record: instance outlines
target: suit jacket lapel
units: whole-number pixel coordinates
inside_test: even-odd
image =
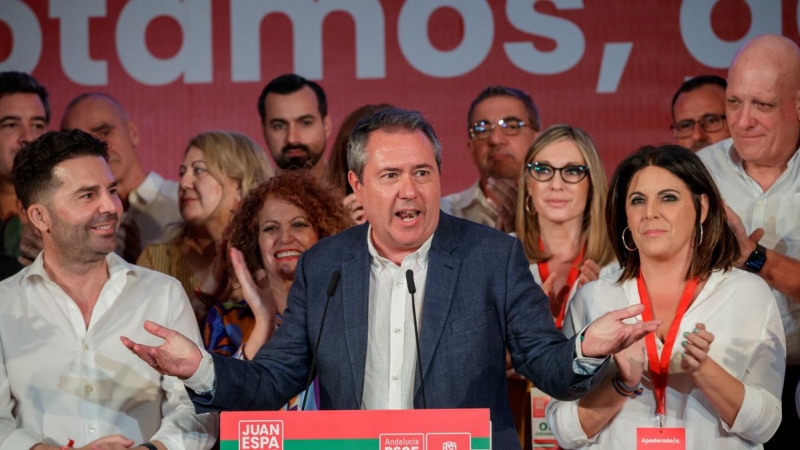
[[[448,215],[440,212],[440,221],[431,244],[420,333],[420,349],[423,374],[427,374],[435,351],[444,329],[454,294],[461,261],[450,254],[458,246],[452,220]],[[415,385],[415,397],[419,390],[419,381],[418,376]]]
[[[369,253],[367,247],[367,235],[368,225],[364,223],[351,246],[350,256],[342,263],[342,300],[343,306],[346,344],[354,383],[354,390],[359,409],[362,401],[367,348],[369,307],[368,302],[370,273],[369,260]]]

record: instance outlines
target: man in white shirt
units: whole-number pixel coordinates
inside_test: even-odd
[[[152,339],[137,326],[143,320],[161,320],[178,329],[199,345],[200,338],[193,313],[181,285],[170,277],[127,263],[113,252],[116,245],[116,226],[123,209],[107,162],[107,145],[85,132],[76,130],[46,133],[16,154],[13,171],[16,190],[31,224],[42,234],[44,248],[31,265],[0,284],[0,342],[0,450],[57,450],[73,439],[80,449],[114,449],[203,450],[213,446],[218,432],[218,418],[212,414],[196,414],[179,379],[160,375],[123,347],[118,339],[119,333],[131,333],[142,339]]]
[[[127,346],[160,372],[183,377],[197,407],[202,410],[274,410],[305,388],[314,347],[307,337],[317,336],[326,315],[317,361],[321,409],[488,408],[491,412],[493,448],[508,449],[520,448],[507,400],[505,355],[508,348],[517,371],[534,380],[541,389],[559,398],[578,398],[602,380],[607,355],[625,347],[655,329],[659,322],[621,322],[642,312],[641,305],[609,313],[569,340],[554,326],[546,297],[534,282],[519,241],[509,235],[439,212],[441,147],[431,125],[417,112],[390,108],[361,120],[352,133],[348,147],[349,180],[369,222],[320,241],[301,255],[282,326],[251,362],[213,356],[176,332],[148,321],[144,328],[167,341],[157,347],[122,338]],[[414,322],[419,326],[419,355],[415,350]],[[338,287],[327,280],[342,274]],[[325,306],[326,291],[331,294],[329,311]]]
[[[157,241],[164,236],[165,228],[170,224],[181,220],[177,198],[179,185],[174,181],[165,179],[156,172],[144,173],[137,151],[140,141],[138,127],[118,101],[107,94],[92,92],[79,95],[70,102],[65,111],[61,124],[61,129],[78,129],[94,135],[99,139],[108,143],[109,151],[108,164],[118,184],[118,193],[124,208],[116,251],[128,262],[135,262],[144,247]]]
[[[502,86],[489,86],[479,93],[470,106],[468,114],[468,147],[479,173],[479,179],[466,190],[441,198],[441,209],[446,213],[507,232],[515,231],[517,188],[527,152],[531,144],[541,129],[541,121],[537,107],[529,95],[518,89]]]
[[[747,42],[736,55],[729,69],[728,78],[726,115],[732,138],[702,150],[699,155],[714,177],[726,203],[729,224],[737,236],[742,253],[739,266],[761,276],[772,288],[782,317],[787,346],[787,364],[783,396],[783,422],[767,447],[779,446],[788,439],[793,439],[800,424],[795,414],[794,393],[800,377],[800,259],[800,155],[798,148],[800,137],[800,50],[794,42],[782,36],[765,35]]]

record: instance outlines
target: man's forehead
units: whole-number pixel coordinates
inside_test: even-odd
[[[64,122],[68,128],[80,128],[89,131],[94,128],[106,124],[117,123],[121,123],[125,121],[125,114],[109,100],[102,97],[88,97],[72,107],[65,117]]]
[[[0,97],[0,111],[2,111],[3,115],[10,114],[18,114],[22,112],[31,112],[36,116],[40,116],[44,117],[46,113],[44,106],[39,96],[33,93],[15,93]]]
[[[83,184],[93,184],[102,181],[106,184],[114,181],[109,167],[105,159],[100,156],[92,156],[88,155],[69,159],[61,162],[53,168],[53,174],[56,179],[63,183],[78,185]]]
[[[288,94],[280,94],[272,92],[268,93],[265,99],[265,115],[267,120],[276,119],[280,119],[291,120],[310,115],[315,117],[319,117],[319,109],[318,100],[312,89],[307,86],[305,86],[299,90]]]
[[[495,121],[507,117],[513,116],[524,120],[528,119],[528,113],[523,102],[519,99],[515,97],[507,95],[497,95],[485,99],[476,104],[473,113],[472,121],[487,120]]]

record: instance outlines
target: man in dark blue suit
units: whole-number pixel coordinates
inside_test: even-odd
[[[509,349],[515,369],[555,398],[577,399],[602,380],[607,358],[655,329],[657,322],[626,324],[621,321],[641,313],[640,305],[607,314],[570,340],[554,327],[545,295],[532,278],[520,242],[504,233],[439,212],[441,147],[432,128],[418,112],[394,109],[371,115],[357,124],[348,144],[349,179],[369,222],[321,241],[305,252],[299,261],[282,326],[251,362],[212,356],[173,331],[148,322],[144,328],[167,341],[159,347],[147,347],[123,338],[123,342],[159,372],[183,377],[198,411],[277,409],[304,389],[323,318],[329,281],[334,272],[341,272],[341,282],[329,302],[317,358],[321,409],[489,408],[491,412],[493,448],[509,449],[519,448],[506,393],[505,348]],[[417,289],[415,297],[417,316],[413,315],[407,273],[410,269]],[[414,321],[420,326],[420,369],[416,364]]]

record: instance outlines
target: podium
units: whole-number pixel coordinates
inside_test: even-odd
[[[488,409],[428,409],[424,410],[368,410],[221,412],[220,450],[474,450],[491,450],[491,433],[490,414]]]

